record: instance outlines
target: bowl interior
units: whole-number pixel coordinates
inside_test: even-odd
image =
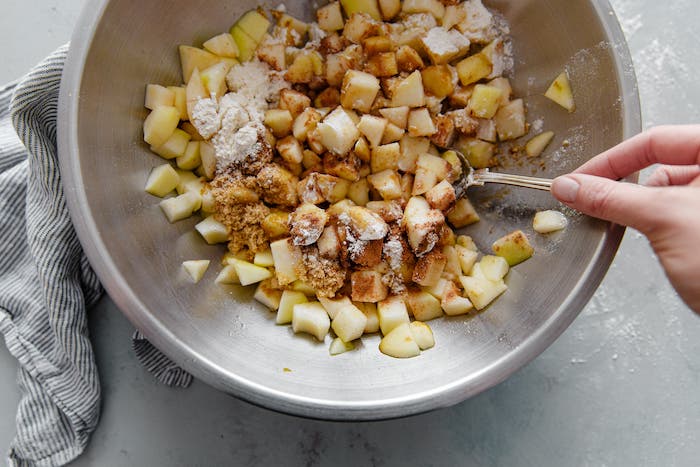
[[[582,309],[610,263],[622,230],[570,212],[570,226],[565,232],[545,237],[532,232],[531,223],[534,211],[559,207],[548,193],[498,188],[474,189],[472,199],[479,204],[482,221],[466,230],[486,252],[494,239],[518,227],[528,233],[536,248],[536,257],[511,270],[508,292],[482,314],[431,321],[438,345],[415,359],[395,360],[378,353],[379,336],[363,338],[359,350],[337,357],[328,357],[328,342],[322,345],[274,324],[274,315],[252,300],[252,290],[213,284],[223,247],[205,245],[193,230],[196,218],[169,225],[158,207],[158,200],[142,191],[150,169],[162,163],[142,141],[144,86],[150,82],[176,86],[181,82],[176,45],[200,43],[228,28],[240,14],[258,3],[205,0],[158,2],[116,0],[91,3],[74,38],[62,99],[61,157],[71,211],[88,254],[107,289],[132,322],[158,346],[195,375],[220,388],[254,402],[291,413],[328,418],[365,419],[405,415],[452,404],[502,380],[547,347]],[[619,28],[599,2],[571,2],[563,0],[486,1],[501,10],[511,24],[516,63],[513,83],[516,94],[525,98],[533,127],[554,130],[557,135],[541,160],[505,165],[511,172],[552,176],[564,173],[638,129],[639,112]],[[549,83],[565,67],[570,73],[578,109],[571,115],[541,96]],[[191,285],[181,271],[182,260],[211,258],[212,265],[200,285]],[[312,13],[310,3],[294,0],[286,3],[290,13],[310,20]]]

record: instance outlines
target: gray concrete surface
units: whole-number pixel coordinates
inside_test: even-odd
[[[104,395],[102,420],[86,453],[73,464],[77,466],[357,465],[390,466],[394,465],[621,466],[642,465],[695,466],[700,458],[700,320],[679,301],[666,279],[644,237],[630,230],[606,279],[586,309],[560,339],[532,363],[499,386],[452,408],[402,420],[359,424],[345,424],[303,420],[271,412],[240,402],[196,381],[188,391],[161,387],[139,366],[129,348],[131,328],[108,297],[90,312],[91,330],[96,349]],[[700,122],[700,56],[696,1],[612,0],[629,40],[639,78],[645,124]],[[35,0],[3,3],[4,14],[0,18],[0,83],[15,78],[68,38],[83,0]],[[19,395],[14,382],[15,362],[0,345],[0,445],[4,450],[14,435],[14,414]]]

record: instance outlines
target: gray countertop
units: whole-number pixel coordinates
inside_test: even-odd
[[[628,230],[615,262],[597,293],[571,327],[538,358],[502,384],[452,408],[400,420],[370,423],[333,423],[300,419],[267,411],[229,397],[197,381],[187,390],[167,388],[156,383],[135,360],[128,341],[133,329],[107,296],[90,313],[90,325],[103,387],[103,417],[85,454],[73,464],[77,466],[350,465],[506,465],[510,466],[589,465],[698,465],[700,454],[700,320],[681,303],[668,282],[645,238]],[[700,36],[697,31],[697,0],[612,0],[629,42],[638,75],[645,126],[700,121]],[[68,38],[84,0],[26,0],[22,2],[4,2],[0,25],[0,83],[17,78]],[[15,434],[14,415],[19,396],[15,381],[16,364],[4,347],[0,348],[0,445],[4,450]]]

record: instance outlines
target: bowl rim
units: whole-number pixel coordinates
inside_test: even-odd
[[[522,343],[480,371],[442,386],[402,397],[358,402],[327,400],[294,395],[250,381],[220,367],[203,357],[163,326],[134,293],[110,256],[90,210],[86,190],[80,175],[77,119],[83,72],[93,37],[110,0],[91,0],[84,7],[73,35],[63,73],[60,91],[57,140],[59,161],[67,205],[79,239],[91,264],[109,295],[131,323],[145,335],[153,345],[196,377],[219,389],[256,405],[289,414],[318,419],[351,421],[387,419],[412,415],[456,404],[500,383],[539,355],[557,339],[583,309],[604,277],[617,251],[625,231],[624,227],[610,224],[583,276],[588,279],[578,283],[569,296],[549,318]],[[610,41],[615,47],[612,55],[619,80],[623,109],[623,140],[641,131],[641,109],[636,78],[629,49],[620,25],[608,0],[590,0]]]

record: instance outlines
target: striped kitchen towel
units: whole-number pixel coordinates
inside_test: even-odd
[[[22,394],[17,413],[17,435],[9,449],[8,462],[10,466],[53,466],[68,463],[82,453],[99,420],[100,404],[100,386],[92,348],[88,334],[86,309],[99,299],[103,291],[82,250],[70,220],[63,193],[57,160],[56,131],[59,85],[68,47],[64,46],[51,55],[20,81],[0,88],[0,294],[0,329],[9,350],[19,363],[18,383]],[[147,369],[167,384],[187,387],[192,377],[172,363],[137,333],[133,342],[135,353]]]

